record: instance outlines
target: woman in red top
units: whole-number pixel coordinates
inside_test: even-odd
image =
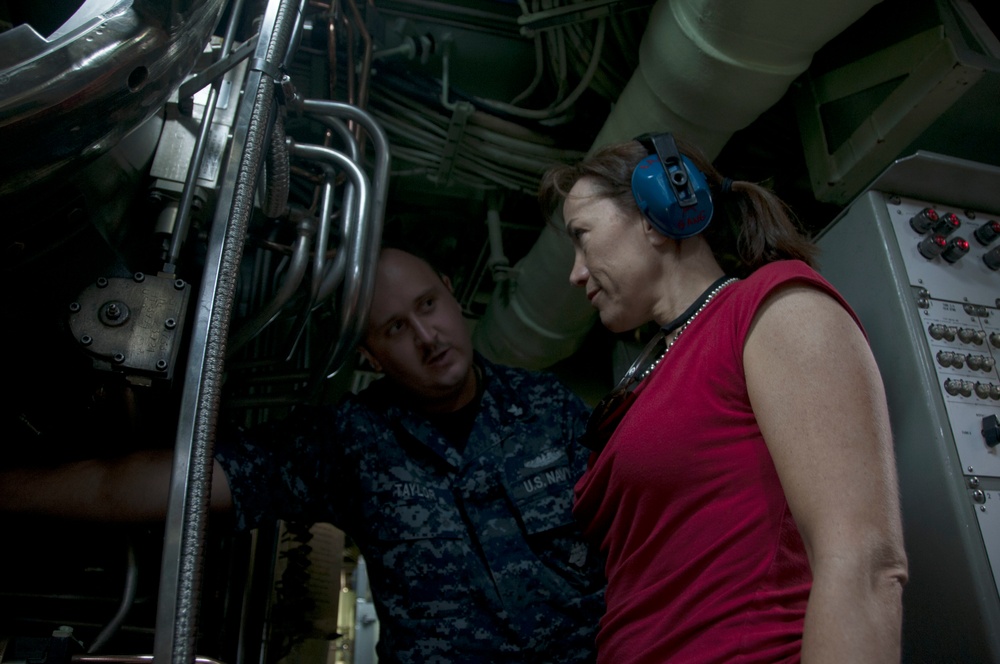
[[[601,149],[578,165],[555,167],[543,179],[541,201],[553,213],[560,205],[576,253],[570,281],[583,288],[605,326],[617,334],[654,322],[661,328],[615,391],[596,409],[586,443],[593,448],[588,471],[577,484],[575,513],[607,555],[607,608],[598,637],[599,663],[757,662],[889,662],[900,658],[901,592],[907,576],[890,429],[881,379],[860,324],[846,302],[812,267],[815,246],[797,231],[780,200],[756,184],[726,180],[695,150],[664,133]]]

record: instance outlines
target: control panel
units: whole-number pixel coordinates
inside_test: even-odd
[[[919,312],[925,341],[954,438],[957,453],[966,474],[1000,477],[997,422],[1000,417],[1000,246],[1000,216],[881,193],[909,282],[914,289],[914,304]]]
[[[893,433],[910,577],[904,592],[903,661],[1000,661],[1000,534],[1000,168],[922,153],[896,163],[864,192],[819,236],[820,271],[844,296],[863,322],[885,385]]]
[[[1000,295],[1000,217],[970,210],[959,211],[932,203],[886,194],[886,201],[907,274],[914,283],[934,286],[936,298],[962,302],[977,301],[989,307],[996,308]]]

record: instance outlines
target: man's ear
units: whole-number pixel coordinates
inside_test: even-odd
[[[367,361],[376,372],[382,372],[382,368],[380,363],[376,360],[369,350],[363,346],[359,346],[358,349],[364,360]]]
[[[441,274],[440,277],[442,281],[448,289],[450,293],[454,294],[454,289],[450,278],[446,275]]]

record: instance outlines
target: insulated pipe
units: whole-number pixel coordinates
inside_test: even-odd
[[[567,244],[564,237],[546,227],[529,253],[509,273],[511,278],[499,283],[489,306],[474,331],[473,338],[475,347],[489,359],[531,369],[541,369],[575,352],[593,323],[595,314],[584,296],[568,287],[569,268],[551,258],[565,256],[561,245]],[[582,300],[582,306],[575,300]]]
[[[265,191],[261,205],[262,213],[267,217],[272,219],[280,217],[287,209],[290,185],[290,167],[289,158],[285,141],[284,121],[279,112],[275,120],[265,161],[263,182]]]
[[[836,3],[812,0],[659,0],[654,6],[640,46],[640,62],[590,150],[653,130],[673,131],[698,144],[711,159],[717,155],[734,132],[746,126],[783,96],[794,79],[807,69],[815,52],[875,5],[877,0],[848,0]],[[512,283],[499,286],[473,336],[477,349],[494,361],[541,369],[569,356],[579,347],[597,316],[582,292],[567,281],[573,258],[571,246],[562,232],[547,224],[533,248],[513,269]]]
[[[874,0],[847,0],[840,2],[785,0],[660,0],[654,6],[640,46],[639,65],[595,141],[595,147],[630,138],[645,131],[670,130],[696,143],[712,159],[719,153],[734,132],[751,124],[758,116],[781,99],[793,81],[807,70],[816,51],[878,3]]]

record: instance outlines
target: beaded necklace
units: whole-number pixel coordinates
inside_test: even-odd
[[[723,276],[707,288],[685,312],[665,325],[661,329],[650,341],[625,373],[614,390],[604,397],[593,410],[588,421],[587,429],[581,440],[585,446],[597,452],[601,451],[636,397],[632,388],[650,374],[658,365],[687,327],[705,308],[718,293],[738,279]],[[640,373],[640,368],[647,362],[654,349],[668,335],[676,331],[676,333],[653,363]]]
[[[645,369],[635,382],[642,381],[656,368],[692,321],[701,313],[717,294],[729,285],[737,281],[737,277],[729,277],[723,276],[710,285],[681,315],[664,325],[659,333],[651,341],[626,373],[623,382],[632,376],[644,358],[661,339],[665,338],[676,330],[676,334],[666,345],[660,356]]]

